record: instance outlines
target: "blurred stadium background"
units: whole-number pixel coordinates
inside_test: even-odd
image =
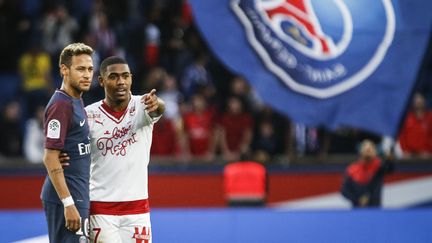
[[[40,191],[46,172],[42,163],[43,135],[41,125],[41,113],[51,93],[62,84],[57,65],[59,51],[70,42],[80,41],[88,44],[96,50],[95,63],[111,55],[121,55],[127,59],[133,74],[133,94],[142,94],[156,87],[158,95],[167,102],[166,115],[155,127],[151,159],[149,185],[154,242],[428,242],[432,242],[430,227],[432,220],[432,119],[427,125],[429,131],[414,133],[430,143],[428,150],[417,154],[407,152],[399,142],[399,135],[393,140],[389,137],[352,127],[329,130],[323,127],[311,127],[283,115],[263,101],[260,96],[244,77],[234,73],[217,58],[197,27],[191,5],[187,0],[129,0],[125,1],[103,0],[0,0],[0,135],[0,186],[1,190],[0,211],[0,242],[47,242],[45,221],[39,197]],[[348,202],[339,193],[345,168],[358,157],[358,145],[365,139],[370,139],[378,145],[380,155],[384,156],[391,152],[395,158],[395,172],[385,177],[383,196],[383,209],[351,210]],[[268,190],[265,206],[256,208],[228,208],[223,185],[223,169],[227,163],[240,160],[245,153],[252,160],[265,164],[268,175]],[[423,95],[427,111],[432,105],[432,42],[428,41],[416,78],[413,91]],[[103,98],[103,92],[95,81],[93,88],[82,97],[86,105]],[[198,111],[205,114],[202,128],[190,121]],[[197,131],[201,133],[196,139],[191,139]],[[411,108],[408,100],[405,115]],[[405,116],[398,123],[404,125]]]

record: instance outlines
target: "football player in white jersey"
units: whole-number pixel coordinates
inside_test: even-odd
[[[86,107],[87,116],[90,129],[91,149],[90,192],[90,242],[118,243],[116,242],[151,243],[152,238],[148,198],[148,168],[153,126],[159,119],[165,110],[165,103],[156,96],[154,89],[150,92],[142,96],[136,96],[131,94],[132,75],[128,65],[125,60],[119,57],[110,57],[101,62],[99,84],[104,88],[105,98]]]

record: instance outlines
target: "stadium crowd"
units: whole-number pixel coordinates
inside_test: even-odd
[[[124,1],[104,0],[81,0],[67,1],[45,0],[1,0],[0,5],[0,82],[3,88],[1,92],[0,153],[3,157],[24,157],[31,163],[42,162],[43,146],[43,109],[52,93],[62,83],[58,70],[58,55],[60,50],[69,43],[80,41],[92,46],[96,51],[94,58],[96,66],[102,59],[112,55],[123,56],[128,62],[134,76],[132,89],[134,94],[142,94],[156,88],[158,94],[166,103],[167,111],[155,127],[151,156],[180,161],[213,161],[217,159],[225,161],[239,160],[242,154],[254,155],[255,160],[270,162],[280,155],[292,161],[299,157],[311,155],[323,160],[330,154],[356,154],[361,140],[368,139],[383,145],[380,152],[388,153],[396,147],[399,158],[413,157],[428,158],[432,155],[432,113],[427,110],[429,100],[420,94],[413,95],[413,107],[403,123],[399,143],[386,138],[356,129],[344,128],[330,132],[322,128],[312,128],[292,121],[264,104],[245,79],[233,73],[215,58],[206,45],[193,21],[192,9],[186,0],[132,0]],[[103,98],[103,91],[94,78],[92,89],[82,97],[86,105]],[[429,81],[417,88],[429,99],[431,90]]]

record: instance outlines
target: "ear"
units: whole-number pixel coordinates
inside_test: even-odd
[[[99,76],[98,79],[99,85],[102,87],[104,87],[104,82],[102,81],[104,81],[102,76]]]
[[[61,64],[60,67],[60,73],[62,77],[65,77],[68,73],[69,70],[65,64]]]

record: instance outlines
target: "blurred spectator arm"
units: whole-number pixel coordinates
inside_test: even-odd
[[[44,154],[43,145],[43,131],[42,133],[36,120],[30,119],[27,124],[26,129],[26,134],[24,138],[24,142],[23,146],[24,154],[27,160],[28,161],[35,164],[44,162],[43,161],[43,152]],[[42,139],[41,137],[42,134]]]
[[[216,144],[218,143],[220,147],[224,159],[229,160],[233,160],[232,157],[233,156],[230,151],[228,147],[227,141],[225,128],[222,126],[217,126],[217,128],[215,130],[214,143]]]
[[[214,160],[216,155],[216,151],[219,141],[220,133],[219,135],[218,129],[217,127],[213,127],[211,133],[212,131],[212,137],[211,135],[209,139],[210,139],[207,153],[205,157],[207,157],[204,159],[211,161],[209,160]]]
[[[183,159],[188,160],[191,158],[190,148],[189,144],[189,140],[184,121],[182,118],[178,123],[177,130],[179,132],[177,132],[179,140],[179,144],[181,152],[180,152]]]
[[[346,174],[345,173],[341,189],[341,194],[348,200],[353,204],[351,205],[357,205],[359,200],[360,196],[355,193],[355,184],[351,178]]]

